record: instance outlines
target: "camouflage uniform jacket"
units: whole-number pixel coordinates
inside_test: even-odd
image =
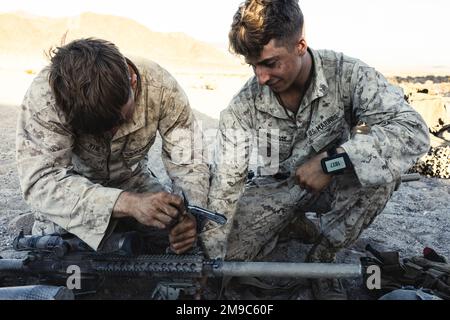
[[[429,145],[428,129],[420,115],[406,103],[401,90],[389,84],[383,76],[372,68],[360,61],[332,51],[316,51],[309,49],[313,59],[313,77],[296,114],[282,107],[268,86],[260,86],[255,76],[250,79],[221,114],[218,136],[218,146],[212,170],[212,179],[209,197],[209,208],[225,214],[229,217],[229,223],[220,229],[210,224],[203,236],[206,244],[213,256],[223,256],[225,248],[225,239],[229,232],[238,199],[242,193],[249,165],[249,154],[254,140],[260,150],[266,150],[267,146],[260,139],[270,133],[271,141],[278,141],[279,149],[279,164],[262,155],[263,163],[258,162],[259,169],[263,169],[270,174],[281,172],[293,175],[297,167],[315,155],[333,146],[344,148],[354,166],[355,172],[362,186],[381,185],[396,181],[405,170],[412,166],[418,157],[428,151]],[[364,122],[371,131],[366,134],[352,133],[352,128],[359,122]],[[234,146],[238,146],[237,157],[232,151]]]
[[[136,62],[142,81],[142,91],[134,112],[132,120],[122,125],[114,135],[75,135],[62,113],[55,105],[55,100],[48,83],[48,68],[44,69],[34,80],[24,98],[19,115],[16,142],[16,153],[20,183],[24,198],[30,206],[41,212],[36,218],[40,215],[81,238],[93,248],[97,249],[107,229],[115,203],[121,192],[120,184],[141,170],[147,170],[147,154],[159,131],[163,141],[162,158],[169,175],[174,184],[182,188],[192,203],[205,206],[209,187],[209,169],[201,154],[197,154],[189,149],[192,144],[184,145],[180,144],[193,137],[194,131],[198,129],[186,95],[173,77],[165,70],[155,63],[144,60]],[[187,147],[188,156],[178,156],[181,150]],[[195,153],[195,161],[191,161],[191,155]]]

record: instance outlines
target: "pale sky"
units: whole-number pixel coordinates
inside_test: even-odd
[[[450,29],[450,0],[379,0],[375,1],[359,0],[299,0],[305,17],[306,38],[310,46],[316,49],[330,49],[343,52],[379,67],[413,68],[446,66],[450,71],[450,43],[449,39]],[[17,0],[13,1],[1,1],[0,12],[23,11],[38,15],[54,17],[73,16],[85,11],[129,17],[145,25],[153,31],[172,32],[183,32],[200,40],[213,43],[227,43],[227,34],[234,13],[242,0],[128,0],[124,1],[108,0],[74,0],[70,1],[54,0]]]

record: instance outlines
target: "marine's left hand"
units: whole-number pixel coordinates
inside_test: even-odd
[[[169,238],[170,246],[171,250],[178,254],[184,253],[193,247],[197,238],[196,223],[195,217],[190,214],[184,213],[180,218],[178,222],[171,230],[169,234]]]
[[[329,185],[332,179],[332,176],[324,173],[321,164],[321,159],[327,157],[327,153],[324,152],[317,155],[296,169],[296,180],[300,187],[307,190],[309,192],[315,193],[319,193]]]

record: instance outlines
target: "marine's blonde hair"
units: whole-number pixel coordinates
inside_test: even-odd
[[[278,45],[292,46],[302,33],[304,18],[297,0],[246,0],[235,13],[229,34],[230,51],[242,55],[247,58],[253,58],[259,56],[263,48],[270,40],[275,39]]]

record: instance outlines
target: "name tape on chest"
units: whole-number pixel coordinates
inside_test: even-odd
[[[339,114],[334,114],[329,117],[322,122],[318,124],[314,127],[308,130],[307,135],[310,137],[316,135],[320,133],[330,126],[333,123],[339,119]]]

